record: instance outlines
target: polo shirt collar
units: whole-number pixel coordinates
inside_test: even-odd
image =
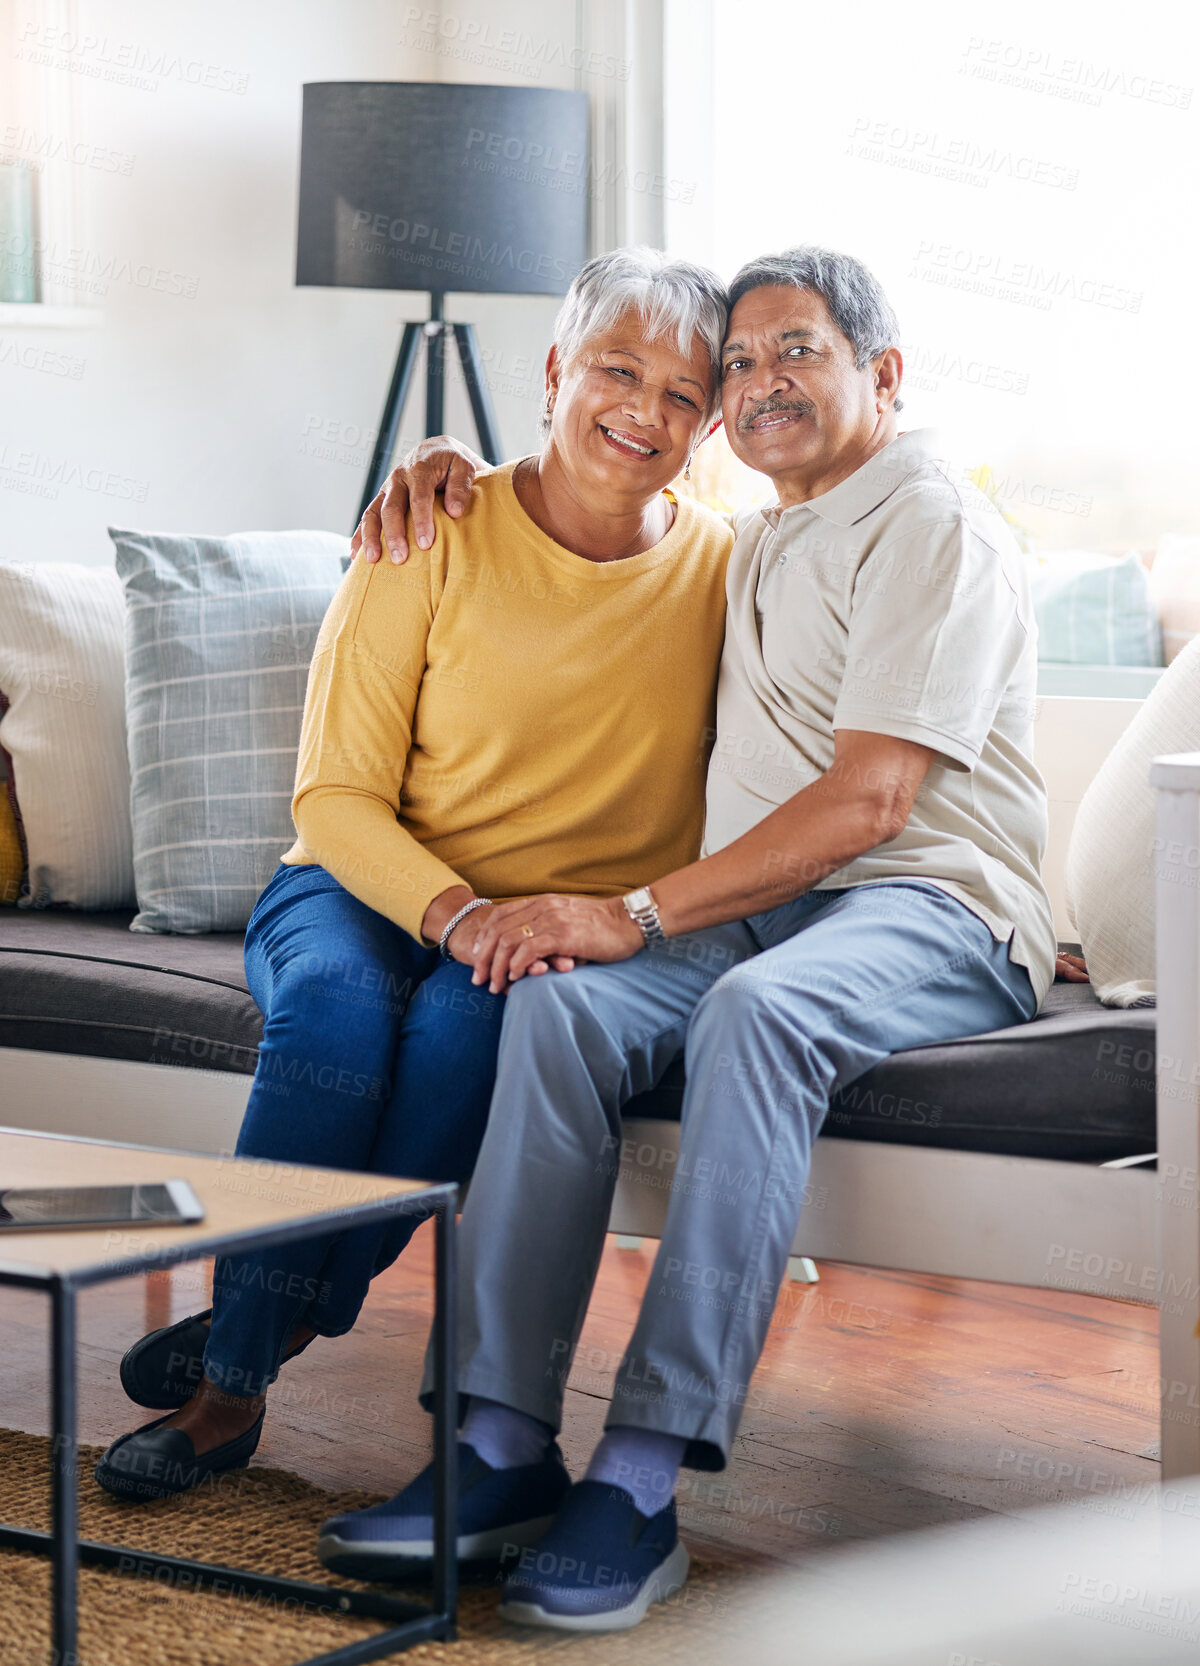
[[[838,526],[849,527],[876,509],[897,490],[904,480],[927,461],[941,455],[936,429],[926,428],[903,433],[877,453],[851,475],[827,492],[798,505],[784,509],[775,503],[761,511],[769,524],[777,529],[782,517],[794,510],[807,510]]]

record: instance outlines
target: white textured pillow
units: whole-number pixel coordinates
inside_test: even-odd
[[[11,756],[13,779],[27,846],[29,895],[19,899],[22,906],[61,904],[93,909],[126,907],[134,901],[129,769],[125,733],[124,607],[122,587],[114,568],[62,563],[0,563],[0,692],[9,704],[0,722],[0,743]]]
[[[1066,874],[1068,912],[1078,933],[1093,986],[1104,1005],[1119,1007],[1153,1004],[1155,993],[1155,880],[1153,854],[1155,803],[1148,776],[1154,757],[1200,750],[1200,638],[1187,645],[1162,676],[1142,708],[1109,755],[1081,801],[1068,848]]]

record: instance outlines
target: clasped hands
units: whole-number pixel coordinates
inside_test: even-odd
[[[626,912],[620,898],[594,898],[550,893],[474,910],[453,932],[447,946],[454,958],[473,967],[473,985],[487,984],[492,994],[499,994],[527,974],[539,975],[549,970],[566,972],[585,962],[612,962],[631,957],[645,945],[642,931]]]

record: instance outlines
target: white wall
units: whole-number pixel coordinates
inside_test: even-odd
[[[28,80],[38,59],[49,59],[56,85],[70,88],[75,135],[92,161],[68,165],[80,202],[72,253],[60,248],[58,276],[72,297],[101,309],[101,320],[89,328],[15,327],[0,308],[0,558],[111,561],[106,524],[205,533],[294,526],[350,530],[402,323],[426,315],[421,294],[296,289],[293,282],[302,82],[347,79],[473,80],[570,89],[579,84],[575,0],[454,0],[438,9],[385,0],[23,0],[12,0],[7,21],[18,76]],[[506,451],[526,450],[534,441],[542,362],[557,304],[552,298],[448,298],[447,315],[477,322]],[[0,155],[21,155],[56,137],[10,106],[0,109]],[[119,274],[124,266],[163,269],[170,294]],[[82,42],[53,35],[54,17],[73,5]],[[466,399],[450,388],[447,424],[467,433]],[[406,413],[405,437],[424,431],[419,383]],[[94,294],[77,276],[80,259],[93,274]],[[216,85],[191,84],[198,64]],[[132,71],[150,84],[122,84]]]

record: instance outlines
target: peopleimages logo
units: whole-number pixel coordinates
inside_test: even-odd
[[[609,189],[625,190],[687,204],[694,202],[697,182],[646,169],[628,169],[613,159],[599,166],[594,160],[587,165],[581,153],[541,144],[521,137],[471,128],[460,166],[500,178],[536,184],[554,190],[597,197]]]
[[[949,134],[904,123],[864,116],[857,118],[849,136],[849,153],[859,159],[883,162],[982,188],[996,177],[1052,188],[1075,191],[1079,178],[1078,170],[1067,164],[984,142],[970,136]]]
[[[78,380],[83,376],[87,360],[70,355],[10,339],[0,342],[0,366],[9,365],[54,376]]]
[[[1126,63],[1118,66],[1099,64],[1082,57],[1069,56],[1041,47],[1031,48],[1021,43],[973,35],[968,42],[958,73],[1097,106],[1104,95],[1114,95],[1183,110],[1189,110],[1195,88],[1130,69]]]
[[[1028,391],[1030,372],[964,356],[953,351],[916,344],[904,350],[904,391],[914,386],[925,391],[936,392],[944,380],[952,380],[987,391],[1022,396]]]
[[[56,134],[41,132],[17,123],[10,123],[0,134],[0,150],[21,157],[29,157],[39,162],[67,161],[74,165],[126,176],[132,173],[136,159],[132,154]],[[3,156],[4,161],[10,160],[10,156]]]
[[[1114,310],[1140,313],[1144,293],[1111,283],[1100,276],[1018,259],[1000,251],[978,249],[925,239],[917,248],[909,277],[926,282],[940,284],[1048,311],[1061,298]]]
[[[126,501],[145,502],[148,494],[148,482],[126,477],[115,472],[66,458],[48,456],[35,450],[13,448],[5,443],[0,445],[0,487],[11,490],[26,491],[39,496],[56,497],[63,487],[75,488]]]
[[[384,213],[371,214],[368,210],[356,210],[352,227],[359,236],[351,241],[353,248],[459,273],[509,271],[568,281],[567,265],[561,258],[484,239],[401,217],[390,218]],[[383,246],[372,247],[373,239]]]
[[[585,158],[581,152],[572,151],[511,135],[471,127],[467,135],[466,152],[478,151],[490,157],[549,172],[580,174],[584,170]]]
[[[46,25],[30,20],[20,28],[16,56],[26,61],[148,91],[156,91],[163,79],[242,96],[248,88],[249,74],[225,66],[182,56],[138,42],[118,40],[108,35]]]
[[[109,293],[112,285],[122,283],[138,288],[193,300],[198,292],[198,277],[149,263],[78,246],[63,246],[52,240],[13,232],[0,238],[0,270],[25,274],[38,273],[41,278],[83,293],[103,297]]]
[[[633,63],[548,36],[538,36],[514,27],[496,28],[485,20],[456,16],[439,9],[410,5],[405,13],[406,32],[400,36],[420,48],[490,67],[504,67],[538,80],[547,68],[570,69],[586,74],[628,81]]]

